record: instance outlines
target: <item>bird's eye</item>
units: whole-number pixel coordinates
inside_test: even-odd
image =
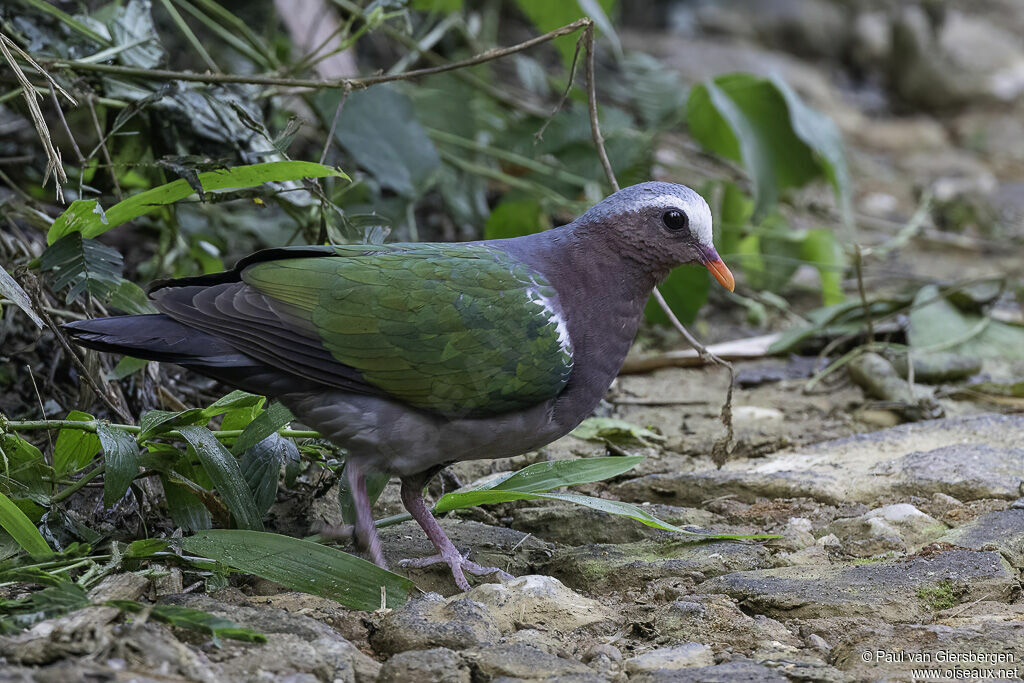
[[[672,209],[663,214],[662,219],[665,226],[669,229],[674,231],[685,230],[688,226],[688,218],[686,214],[680,210]]]

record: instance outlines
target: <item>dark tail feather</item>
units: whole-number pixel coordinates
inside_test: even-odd
[[[63,324],[62,329],[77,343],[88,348],[127,355],[148,360],[174,363],[186,366],[199,366],[215,368],[261,365],[256,361],[240,353],[221,338],[184,325],[163,314],[113,316]]]

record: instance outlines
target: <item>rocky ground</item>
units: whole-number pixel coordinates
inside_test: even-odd
[[[844,380],[804,392],[809,363],[797,358],[739,362],[735,405],[737,456],[719,470],[708,455],[721,430],[718,415],[728,376],[717,368],[669,368],[617,380],[604,411],[661,432],[667,439],[659,448],[627,448],[648,457],[638,468],[616,480],[580,487],[587,493],[642,504],[666,521],[722,532],[779,534],[771,541],[699,541],[571,505],[525,502],[461,511],[441,521],[458,546],[472,548],[476,561],[503,567],[518,578],[505,584],[483,582],[460,594],[442,569],[415,570],[411,575],[424,593],[397,610],[362,613],[260,581],[243,582],[210,595],[183,593],[180,574],[144,579],[113,577],[98,588],[102,597],[139,598],[202,608],[269,635],[267,644],[218,643],[143,620],[120,624],[114,611],[96,608],[44,623],[17,637],[0,639],[0,653],[10,663],[0,680],[403,681],[826,681],[911,680],[914,669],[929,669],[937,679],[1018,678],[1024,675],[1024,416],[991,412],[1009,407],[942,399],[943,419],[903,424],[895,413],[868,402],[859,388]],[[899,288],[909,282],[1019,271],[1024,224],[1024,8],[1017,0],[976,0],[968,16],[954,3],[779,1],[682,3],[672,19],[682,35],[623,34],[625,44],[649,49],[681,72],[688,83],[730,70],[780,73],[810,101],[836,119],[849,143],[864,241],[883,241],[905,224],[927,192],[935,202],[927,219],[906,246],[865,270],[869,289]],[[460,464],[453,469],[462,482],[545,459],[607,454],[605,446],[568,437],[541,451],[507,461]],[[417,527],[408,522],[383,531],[388,561],[429,554],[429,545]],[[697,328],[714,340],[753,334],[738,313],[713,314]],[[305,517],[337,521],[333,494],[318,499]],[[394,484],[377,505],[381,517],[399,511]],[[820,217],[811,195],[806,213],[793,217],[810,225]],[[666,168],[675,168],[679,150],[662,153]],[[278,529],[298,523],[278,508]],[[792,301],[808,295],[798,275]]]

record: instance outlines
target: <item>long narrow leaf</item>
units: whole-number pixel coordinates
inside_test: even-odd
[[[335,549],[308,541],[270,533],[238,530],[210,530],[182,539],[182,547],[187,552],[219,561],[231,567],[284,585],[291,589],[329,598],[354,609],[373,610],[382,607],[397,607],[405,602],[414,585],[410,580],[380,568],[370,562]]]
[[[105,469],[104,476],[104,505],[109,508],[116,504],[124,495],[134,478],[139,473],[140,459],[138,445],[133,435],[125,431],[101,422],[97,426],[97,434],[103,449]]]
[[[240,455],[251,447],[290,422],[293,418],[292,414],[281,402],[274,401],[248,425],[244,429],[242,433],[236,440],[231,451],[236,455]]]
[[[0,295],[8,299],[24,311],[28,316],[36,325],[40,330],[43,326],[43,321],[36,313],[27,294],[17,281],[0,265]]]
[[[48,244],[52,244],[62,237],[76,231],[81,232],[83,237],[95,237],[126,222],[150,212],[161,206],[170,204],[190,196],[195,191],[183,178],[170,183],[136,194],[110,207],[104,214],[95,200],[77,200],[55,220],[47,235]],[[304,178],[339,177],[347,179],[347,175],[339,170],[311,162],[297,161],[263,163],[236,167],[227,170],[199,173],[198,177],[204,191],[234,189],[258,186],[264,183],[297,180]]]
[[[194,450],[202,465],[239,527],[251,530],[262,530],[263,526],[261,516],[237,461],[208,429],[196,426],[186,426],[179,429],[183,437]]]
[[[38,530],[16,504],[4,494],[0,492],[0,524],[22,548],[33,555],[49,555],[52,551]]]

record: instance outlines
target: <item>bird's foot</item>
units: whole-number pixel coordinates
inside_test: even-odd
[[[470,587],[464,572],[477,576],[482,576],[494,574],[499,579],[503,581],[512,580],[513,576],[498,568],[484,566],[470,560],[453,548],[451,552],[441,552],[430,557],[403,560],[399,563],[401,567],[414,568],[421,568],[445,562],[450,567],[456,584],[461,591],[468,591]]]

